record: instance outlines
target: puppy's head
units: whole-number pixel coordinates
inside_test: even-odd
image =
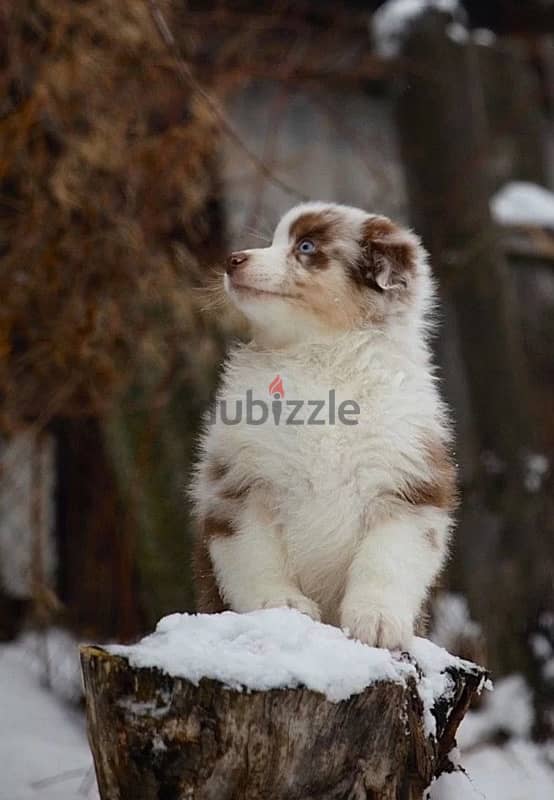
[[[416,236],[382,216],[369,214],[359,209],[334,204],[310,203],[294,207],[279,222],[270,246],[233,253],[227,261],[225,288],[233,302],[268,340],[283,343],[301,341],[307,338],[402,322],[421,318],[432,291],[424,250]]]

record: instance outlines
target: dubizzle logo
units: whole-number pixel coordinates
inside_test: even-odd
[[[280,375],[276,375],[276,377],[270,382],[269,387],[269,393],[275,400],[279,400],[285,398],[285,393],[282,379]]]
[[[326,398],[310,399],[285,399],[285,391],[282,377],[278,374],[267,384],[271,401],[255,397],[252,389],[246,389],[244,400],[240,397],[229,400],[222,398],[211,408],[209,420],[212,424],[219,422],[224,425],[235,425],[244,424],[258,426],[272,423],[277,426],[282,424],[291,425],[334,425],[338,422],[346,426],[357,425],[361,407],[355,400],[347,400],[337,403],[336,392],[333,388],[328,391]],[[229,407],[234,401],[234,413]]]

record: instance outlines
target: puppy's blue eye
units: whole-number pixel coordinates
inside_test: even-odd
[[[303,239],[298,243],[297,248],[298,252],[305,254],[313,254],[316,249],[316,245],[312,240],[308,239]]]

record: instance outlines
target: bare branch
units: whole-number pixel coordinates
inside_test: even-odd
[[[157,0],[148,0],[151,16],[162,40],[175,58],[177,73],[180,79],[196,94],[203,99],[207,106],[219,123],[225,133],[264,177],[287,193],[296,197],[301,200],[308,200],[309,197],[276,175],[267,164],[245,144],[235,126],[219,103],[195,78],[189,66],[183,58],[174,36],[160,7]]]

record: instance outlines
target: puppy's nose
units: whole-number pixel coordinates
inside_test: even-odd
[[[228,274],[232,274],[239,266],[246,262],[248,258],[248,254],[243,252],[233,252],[227,260],[226,271]]]

